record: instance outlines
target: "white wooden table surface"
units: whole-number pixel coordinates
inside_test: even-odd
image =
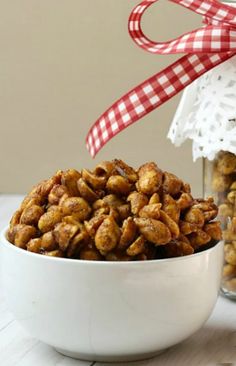
[[[123,363],[118,365],[139,366],[173,366],[181,366],[186,365],[193,366],[198,365],[202,366],[215,365],[236,365],[236,303],[220,297],[210,318],[203,328],[190,338],[184,342],[168,350],[156,358],[140,362],[128,363]],[[14,319],[12,315],[7,309],[1,289],[0,283],[0,366],[11,366],[15,365],[22,366],[85,366],[96,365],[97,366],[112,365],[95,362],[89,362],[76,360],[62,356],[48,346],[30,337]],[[0,229],[7,225],[12,214],[22,200],[22,196],[16,195],[0,195]]]

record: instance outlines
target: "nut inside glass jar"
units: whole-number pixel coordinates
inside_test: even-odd
[[[221,290],[222,294],[232,299],[236,300],[236,155],[227,151],[220,151],[212,162],[204,158],[204,196],[213,195],[215,200],[215,201],[219,208],[218,219],[220,220],[223,233],[224,247],[224,263]]]

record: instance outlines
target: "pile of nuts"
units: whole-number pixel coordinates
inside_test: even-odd
[[[16,246],[29,251],[49,256],[89,260],[125,261],[158,259],[188,255],[213,245],[221,239],[221,231],[219,222],[213,221],[219,212],[212,198],[205,200],[192,198],[190,186],[171,173],[162,171],[154,162],[144,164],[137,171],[121,160],[117,160],[101,162],[92,172],[86,169],[79,171],[72,169],[65,171],[58,171],[53,177],[38,184],[25,198],[20,207],[12,217],[7,235],[10,242]]]
[[[219,207],[219,218],[221,222],[223,231],[223,238],[225,241],[224,251],[225,249],[225,261],[223,273],[223,287],[230,291],[236,291],[236,156],[229,152],[225,152],[221,151],[217,156],[214,162],[213,169],[212,189],[216,196]]]

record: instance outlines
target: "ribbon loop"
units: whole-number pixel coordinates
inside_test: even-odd
[[[157,54],[186,53],[187,55],[181,58],[174,63],[137,86],[121,98],[115,103],[97,120],[88,133],[86,140],[87,147],[92,157],[113,137],[121,131],[147,114],[171,98],[200,76],[211,69],[230,58],[236,55],[236,9],[226,5],[221,4],[215,0],[168,0],[174,3],[181,5],[207,18],[211,24],[199,29],[194,30],[168,42],[157,43],[152,41],[144,35],[141,26],[141,20],[144,13],[150,6],[159,0],[145,0],[134,8],[129,19],[129,31],[130,35],[136,44],[146,51]]]
[[[219,4],[217,3],[213,6],[211,1],[197,1],[199,6],[196,6],[195,1],[187,0],[168,0],[174,3],[179,4],[185,7],[188,7],[210,19],[210,23],[217,22],[217,25],[208,24],[206,27],[194,30],[189,33],[186,33],[172,40],[165,42],[154,42],[147,37],[142,30],[141,24],[142,18],[146,10],[159,0],[147,0],[134,8],[129,18],[128,26],[130,36],[137,45],[146,51],[156,54],[198,53],[216,53],[229,51],[229,44],[231,50],[236,50],[236,22],[235,25],[235,31],[232,31],[227,23],[228,18],[232,18],[234,13],[236,18],[236,10],[232,8],[228,7],[224,11],[224,5]],[[224,19],[225,24],[221,24],[219,15],[229,9],[229,14]],[[205,3],[201,7],[199,3]],[[230,12],[233,9],[234,12]]]

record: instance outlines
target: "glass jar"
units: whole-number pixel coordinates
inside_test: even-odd
[[[206,197],[213,196],[219,208],[218,220],[220,220],[223,232],[224,248],[224,262],[221,293],[227,297],[236,300],[236,155],[227,151],[220,151],[216,156],[214,160],[210,161],[208,159],[204,159],[204,196]]]

